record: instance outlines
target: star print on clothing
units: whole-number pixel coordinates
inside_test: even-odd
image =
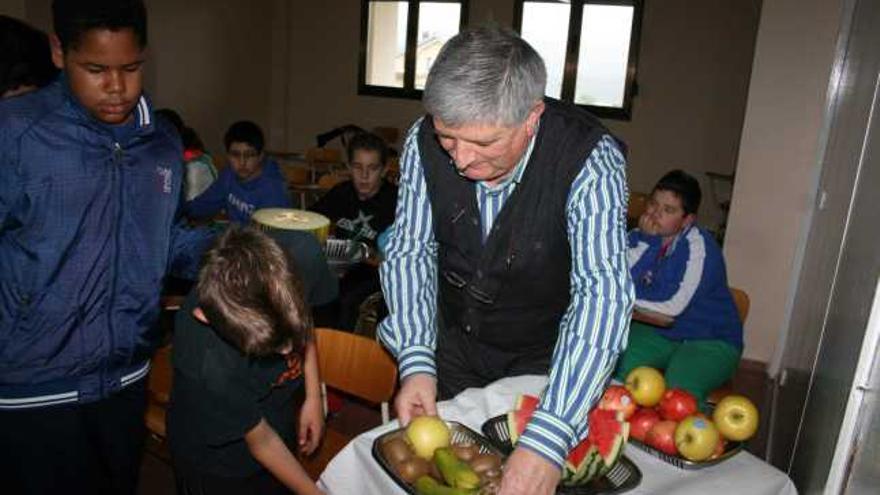
[[[374,217],[374,215],[369,215],[358,209],[358,214],[356,218],[341,218],[337,223],[337,231],[342,230],[347,231],[351,239],[357,239],[374,240],[378,233],[371,227],[369,223]]]

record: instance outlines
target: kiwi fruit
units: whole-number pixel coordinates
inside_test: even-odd
[[[401,463],[413,457],[414,453],[409,445],[402,438],[394,438],[385,442],[381,447],[381,451],[385,459],[393,465]]]
[[[430,463],[426,460],[416,456],[412,457],[396,464],[395,467],[397,473],[402,479],[408,483],[414,483],[419,478],[428,474],[430,470]]]
[[[501,466],[501,461],[500,457],[492,453],[483,453],[481,454],[477,454],[469,463],[472,469],[479,474],[492,470],[500,470]]]

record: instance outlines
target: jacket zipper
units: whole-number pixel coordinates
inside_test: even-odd
[[[119,275],[118,263],[119,253],[119,231],[123,207],[122,202],[122,191],[121,168],[123,164],[123,149],[119,142],[114,142],[113,147],[113,166],[111,169],[111,192],[116,196],[113,200],[115,203],[115,211],[111,233],[113,237],[113,249],[111,261],[112,271],[110,293],[110,300],[108,306],[108,330],[109,332],[108,339],[109,346],[108,353],[112,361],[115,353],[115,341],[114,314],[117,285],[117,278]],[[108,366],[107,370],[113,368]]]

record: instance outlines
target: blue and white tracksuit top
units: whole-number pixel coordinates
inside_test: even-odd
[[[248,224],[254,212],[262,208],[290,208],[292,204],[287,191],[287,183],[277,163],[265,157],[261,173],[256,177],[246,182],[241,182],[230,166],[225,167],[209,188],[197,197],[185,204],[184,213],[194,218],[206,218],[217,214],[224,208],[230,221],[237,224]]]
[[[160,290],[167,271],[194,276],[200,254],[210,241],[204,231],[189,230],[176,223],[183,174],[181,141],[169,123],[155,121],[147,97],[141,96],[134,110],[134,124],[125,142],[116,142],[112,128],[93,119],[70,93],[64,77],[39,91],[0,102],[0,409],[19,409],[99,400],[143,378],[149,369],[148,361],[155,346]]]
[[[694,225],[682,231],[670,244],[661,257],[662,238],[658,236],[648,235],[636,229],[628,233],[628,263],[635,289],[637,307],[673,316],[675,320],[671,327],[658,330],[662,336],[676,341],[713,339],[722,340],[740,349],[743,347],[742,326],[727,283],[725,263],[719,247],[710,233]]]

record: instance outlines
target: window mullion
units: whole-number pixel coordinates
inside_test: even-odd
[[[416,55],[417,49],[418,26],[419,6],[419,0],[410,0],[408,8],[408,16],[404,71],[404,90],[410,92],[415,90]]]
[[[576,1],[571,3],[571,9],[569,21],[569,34],[566,55],[565,67],[563,73],[563,80],[561,92],[561,100],[570,102],[574,101],[579,53],[580,40],[583,12],[583,1]]]

